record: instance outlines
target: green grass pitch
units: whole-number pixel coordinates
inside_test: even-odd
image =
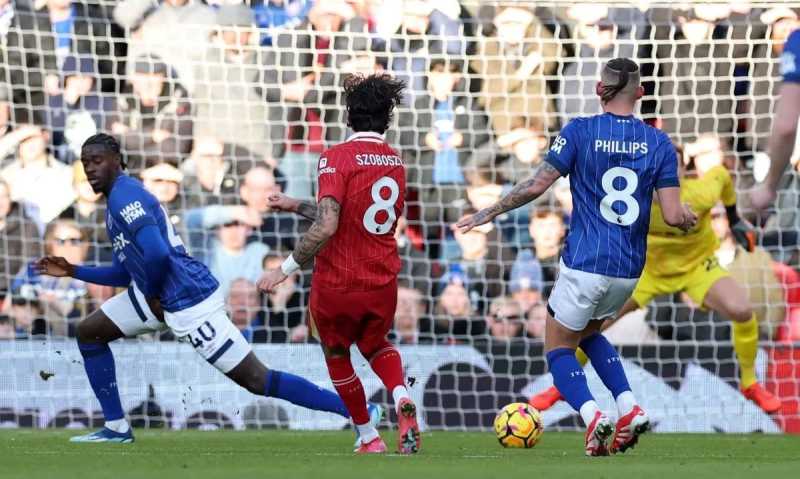
[[[138,431],[135,444],[69,444],[66,439],[76,432],[60,430],[0,430],[0,477],[5,478],[173,478],[313,478],[317,479],[360,478],[437,478],[574,478],[660,478],[771,479],[800,477],[800,436],[650,434],[643,437],[639,446],[623,455],[603,458],[587,458],[582,455],[582,434],[546,432],[541,442],[532,450],[504,450],[490,433],[431,432],[423,436],[423,451],[415,456],[354,457],[350,452],[353,436],[347,432],[250,431],[243,432],[225,431],[206,432]],[[381,431],[391,449],[396,444],[391,431]]]

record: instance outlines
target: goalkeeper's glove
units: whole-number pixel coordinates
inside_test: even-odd
[[[754,227],[746,220],[740,218],[737,222],[731,226],[731,231],[736,242],[736,243],[749,252],[755,251],[756,241],[756,235]]]

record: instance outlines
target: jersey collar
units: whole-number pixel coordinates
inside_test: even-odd
[[[357,132],[352,135],[346,140],[347,142],[356,141],[365,141],[379,143],[385,143],[385,135],[375,132]]]

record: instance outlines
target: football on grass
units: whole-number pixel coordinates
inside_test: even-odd
[[[502,408],[497,415],[494,421],[494,428],[498,440],[503,447],[510,448],[531,448],[536,445],[544,430],[543,423],[539,411],[527,404],[523,403],[512,403]]]

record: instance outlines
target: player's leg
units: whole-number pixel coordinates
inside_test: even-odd
[[[140,292],[132,287],[106,301],[99,310],[95,311],[79,323],[76,329],[76,337],[79,350],[83,358],[84,367],[91,387],[101,406],[105,420],[104,428],[96,432],[71,438],[71,442],[114,442],[129,443],[134,441],[132,431],[125,417],[118,391],[114,357],[109,345],[112,341],[127,336],[133,336],[165,328],[150,312]]]
[[[386,451],[386,447],[376,428],[380,419],[374,421],[368,406],[363,386],[353,367],[350,355],[350,347],[360,335],[362,327],[360,320],[366,311],[363,303],[356,293],[330,292],[312,286],[309,308],[310,321],[314,326],[318,334],[331,380],[350,414],[352,422],[358,436],[356,453],[381,453]]]
[[[259,360],[251,350],[243,360],[232,369],[225,374],[239,385],[254,394],[286,400],[290,403],[310,409],[334,413],[346,418],[350,417],[348,411],[339,396],[332,392],[316,385],[304,378],[287,372],[270,369]]]
[[[563,398],[555,386],[552,386],[534,395],[529,399],[529,403],[538,410],[544,411],[550,408]],[[601,322],[597,322],[597,324],[602,324],[601,330],[605,330],[608,326],[614,322],[616,318],[620,318],[631,312],[641,308],[635,299],[636,293],[632,297],[627,300],[614,319],[608,320]],[[579,364],[584,367],[590,359],[581,347],[578,347],[576,351],[576,358]]]
[[[397,298],[397,286],[394,282],[388,286],[366,296],[362,301],[369,313],[364,320],[360,336],[356,343],[363,356],[367,358],[372,369],[392,396],[398,417],[398,452],[405,454],[417,453],[421,445],[421,437],[417,417],[417,409],[410,396],[404,380],[403,365],[399,351],[386,338],[393,324]]]
[[[755,362],[758,350],[759,329],[757,320],[753,311],[746,292],[734,278],[725,274],[714,281],[701,298],[704,307],[719,313],[732,321],[732,340],[739,364],[740,374],[740,388],[745,396],[767,412],[774,412],[781,408],[781,401],[757,381],[755,370]],[[699,292],[689,296],[699,296]]]
[[[619,416],[616,426],[614,440],[611,447],[611,452],[624,452],[629,448],[634,447],[638,441],[639,436],[650,429],[649,419],[638,403],[631,389],[619,355],[604,335],[600,333],[601,327],[597,327],[594,331],[587,330],[580,342],[581,348],[586,352],[596,372],[604,384],[612,393],[617,405]],[[636,279],[608,278],[608,285],[595,310],[597,318],[611,317],[617,315],[626,302],[631,301],[630,297],[636,286]],[[634,294],[635,302],[646,299]]]
[[[583,369],[575,357],[576,349],[584,331],[589,325],[604,288],[604,277],[568,268],[562,262],[559,275],[548,302],[548,314],[545,327],[545,353],[554,384],[563,397],[574,410],[578,411],[587,427],[585,453],[590,456],[608,455],[607,445],[613,433],[613,424],[600,409],[589,389]]]
[[[250,345],[229,319],[221,295],[215,294],[199,304],[177,313],[166,313],[166,319],[181,340],[188,341],[203,358],[239,385],[253,394],[285,400],[293,404],[310,409],[334,413],[349,419],[349,414],[340,398],[332,392],[319,387],[304,378],[287,372],[269,369],[255,356]],[[198,318],[205,319],[200,325],[186,331],[175,329],[187,319],[197,324]]]

